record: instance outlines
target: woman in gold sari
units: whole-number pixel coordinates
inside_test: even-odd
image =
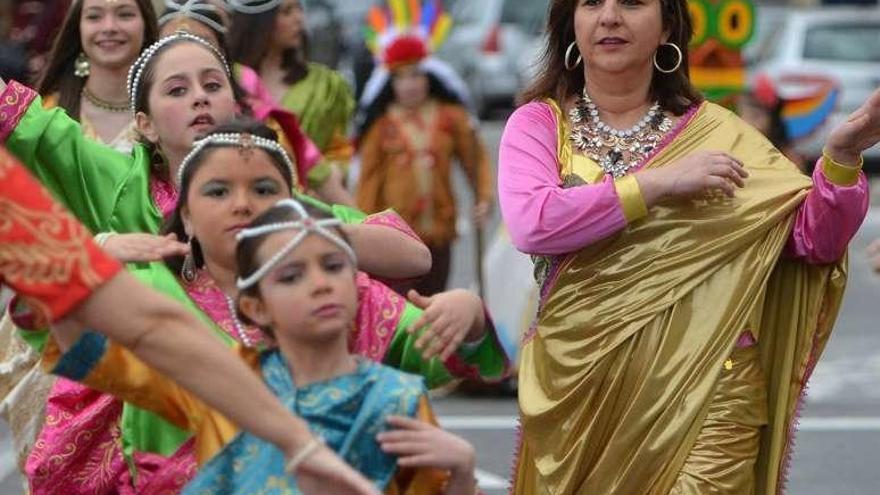
[[[519,382],[522,433],[514,482],[516,494],[777,494],[783,487],[795,424],[805,386],[834,324],[846,278],[845,249],[867,211],[867,188],[859,155],[880,139],[880,91],[831,134],[811,181],[756,131],[727,110],[704,101],[688,82],[687,47],[692,31],[686,0],[553,0],[549,11],[548,36],[541,74],[507,124],[501,145],[498,185],[502,213],[515,246],[534,256],[541,295],[538,315],[522,346]]]

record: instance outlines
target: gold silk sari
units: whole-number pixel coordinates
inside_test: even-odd
[[[733,199],[720,195],[658,205],[617,235],[555,260],[544,283],[539,312],[533,330],[523,344],[519,380],[522,435],[513,492],[519,494],[667,494],[672,489],[703,425],[722,370],[742,332],[750,330],[756,338],[767,389],[769,425],[762,430],[755,474],[758,495],[779,492],[797,413],[807,379],[826,342],[838,311],[846,278],[845,259],[834,265],[815,266],[779,257],[791,232],[796,210],[812,183],[762,136],[729,111],[706,102],[684,118],[669,143],[647,162],[647,167],[662,167],[699,150],[724,151],[742,160],[751,175]],[[594,161],[572,152],[566,119],[554,102],[550,102],[556,113],[559,141],[560,184],[595,183],[605,175]]]

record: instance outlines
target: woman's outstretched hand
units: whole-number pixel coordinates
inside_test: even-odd
[[[880,88],[867,99],[865,103],[851,114],[846,121],[836,126],[830,133],[826,142],[825,153],[834,161],[841,164],[855,166],[859,165],[861,155],[864,151],[880,142]]]

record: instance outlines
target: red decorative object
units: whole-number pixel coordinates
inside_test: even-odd
[[[428,56],[428,48],[424,40],[417,36],[411,35],[399,37],[388,45],[382,57],[383,62],[390,70],[401,66],[419,62]]]

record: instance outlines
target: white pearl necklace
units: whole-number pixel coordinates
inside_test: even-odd
[[[648,112],[642,119],[629,129],[623,130],[617,130],[601,120],[598,109],[586,92],[583,93],[584,104],[587,108],[593,124],[600,130],[609,134],[614,137],[630,137],[641,132],[644,128],[648,126],[660,110],[659,102],[655,102],[650,108]]]
[[[233,299],[227,295],[223,295],[225,296],[232,321],[234,330],[237,335],[234,336],[246,347],[251,348],[257,347],[247,334],[246,331],[238,318]]]

